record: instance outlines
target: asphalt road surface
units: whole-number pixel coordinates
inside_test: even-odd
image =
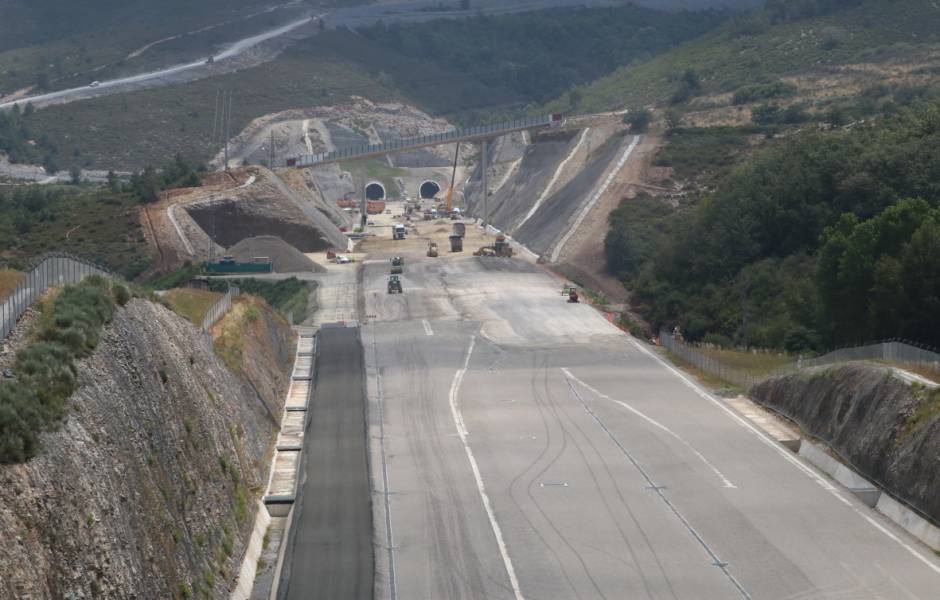
[[[308,413],[304,442],[300,497],[294,508],[285,561],[278,590],[278,599],[305,600],[367,599],[373,597],[373,562],[371,506],[365,430],[365,411],[363,357],[358,328],[321,329],[318,342],[317,378]]]
[[[387,261],[366,262],[362,290],[365,312],[371,322],[363,327],[369,390],[377,598],[406,599],[625,599],[934,599],[940,597],[940,559],[901,530],[833,484],[664,363],[646,347],[618,331],[589,306],[565,304],[558,281],[517,259],[421,259],[406,261],[403,295],[386,295]]]

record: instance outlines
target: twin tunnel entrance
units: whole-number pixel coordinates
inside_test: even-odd
[[[386,200],[386,190],[383,184],[377,181],[374,181],[367,184],[365,188],[366,200]],[[419,187],[419,195],[420,199],[434,199],[441,191],[441,187],[437,182],[430,180],[425,180]]]

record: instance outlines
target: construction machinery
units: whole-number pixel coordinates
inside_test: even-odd
[[[451,182],[446,194],[445,207],[446,211],[445,214],[452,215],[453,207],[453,195],[455,183],[456,169],[458,161],[459,155],[460,144],[459,141],[456,145],[454,160],[452,170]]]
[[[406,233],[405,226],[402,224],[394,224],[392,231],[394,240],[404,240]]]
[[[391,274],[399,274],[403,273],[403,258],[399,256],[391,258]]]
[[[390,275],[388,281],[387,288],[389,294],[397,293],[402,295],[403,291],[401,281],[399,275]]]
[[[438,246],[437,242],[433,241],[429,241],[428,245],[427,254],[428,257],[438,257]]]
[[[562,296],[568,295],[568,303],[579,303],[579,299],[578,288],[570,284],[563,287],[561,292]]]
[[[475,256],[513,257],[514,251],[504,235],[498,235],[495,240],[493,245],[483,246],[472,254]]]

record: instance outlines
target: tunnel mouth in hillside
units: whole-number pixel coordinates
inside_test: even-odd
[[[429,180],[422,183],[419,188],[419,195],[421,199],[433,199],[440,193],[441,189],[440,185],[438,183]]]
[[[306,253],[323,251],[332,248],[333,244],[313,225],[291,221],[246,210],[238,202],[230,201],[207,205],[198,205],[185,207],[187,212],[201,229],[217,244],[225,248],[229,248],[246,238],[268,235],[280,238],[300,251]]]
[[[379,182],[372,182],[366,185],[365,191],[366,199],[369,200],[384,200],[386,197],[386,191],[383,185]]]

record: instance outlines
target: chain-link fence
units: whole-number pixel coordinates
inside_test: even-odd
[[[800,358],[795,364],[781,368],[768,375],[761,377],[730,367],[676,338],[666,330],[660,330],[661,345],[686,362],[708,374],[748,390],[761,381],[774,377],[781,376],[805,368],[856,361],[882,361],[928,369],[940,374],[940,354],[929,349],[898,340],[894,340],[859,346],[839,349],[815,358]]]
[[[34,260],[25,277],[0,305],[0,340],[5,339],[13,329],[22,314],[51,287],[60,286],[79,282],[87,276],[96,275],[112,277],[107,270],[86,260],[65,253],[53,253],[43,255]]]
[[[240,289],[236,286],[231,286],[225,295],[220,299],[209,309],[202,322],[201,329],[203,333],[208,334],[211,326],[227,312],[231,308],[234,298],[240,295]]]
[[[675,338],[675,337],[663,329],[660,333],[660,339],[662,346],[683,360],[698,369],[708,374],[741,387],[747,389],[759,382],[758,378],[746,372],[730,367]]]
[[[866,360],[878,360],[907,365],[913,365],[940,373],[940,355],[930,349],[914,345],[898,340],[893,340],[873,344],[839,349],[816,358],[800,360],[799,368],[806,368],[842,362]]]

